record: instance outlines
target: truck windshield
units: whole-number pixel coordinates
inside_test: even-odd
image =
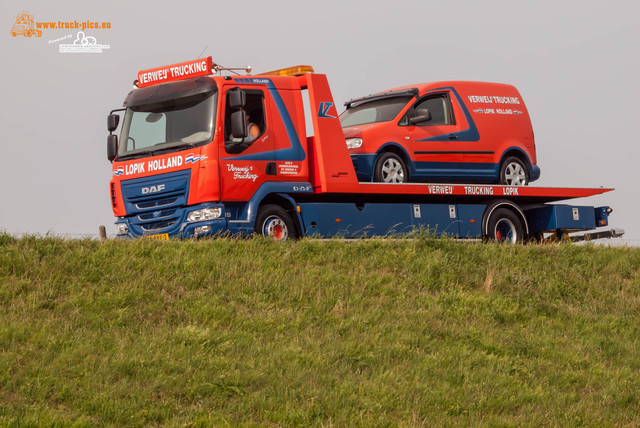
[[[122,129],[118,152],[118,159],[136,158],[161,154],[193,147],[211,142],[213,136],[217,91],[204,94],[176,99],[158,104],[141,105],[127,108]]]
[[[372,123],[389,121],[396,117],[403,108],[414,97],[408,96],[395,97],[372,101],[363,103],[347,109],[339,116],[342,128]]]

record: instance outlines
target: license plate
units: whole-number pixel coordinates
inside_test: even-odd
[[[167,233],[163,233],[165,234],[148,235],[145,237],[149,239],[160,240],[169,240],[169,234]]]

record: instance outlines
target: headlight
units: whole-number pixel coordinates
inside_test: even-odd
[[[117,226],[117,235],[123,235],[128,233],[128,226],[124,223],[119,223],[115,226]]]
[[[187,217],[187,221],[190,222],[204,221],[214,219],[220,217],[222,213],[222,207],[215,207],[213,208],[206,208],[190,212]]]
[[[350,149],[358,148],[362,146],[363,141],[362,138],[350,138],[346,139],[347,148]]]

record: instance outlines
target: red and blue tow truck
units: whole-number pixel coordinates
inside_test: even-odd
[[[239,235],[260,234],[278,239],[294,237],[341,237],[396,236],[423,229],[439,235],[515,242],[590,230],[607,226],[611,208],[553,203],[600,194],[613,190],[608,188],[558,188],[486,184],[412,182],[408,183],[362,182],[358,180],[326,76],[314,72],[310,66],[297,66],[254,75],[240,75],[233,70],[222,76],[224,70],[209,57],[141,71],[121,109],[112,110],[108,117],[107,157],[113,163],[110,193],[118,237],[193,238],[224,234]],[[614,230],[582,235],[596,238],[616,236],[623,232]],[[305,122],[305,106],[311,111],[311,124]],[[114,134],[122,117],[120,138]],[[313,127],[313,136],[307,137],[307,127]]]

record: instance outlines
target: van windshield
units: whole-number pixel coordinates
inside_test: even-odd
[[[343,128],[359,125],[380,122],[385,122],[394,119],[413,97],[411,96],[402,96],[383,99],[367,102],[349,108],[340,115],[340,121]]]
[[[124,119],[118,151],[119,160],[151,156],[172,152],[194,147],[212,141],[214,128],[215,108],[217,101],[217,91],[171,100],[171,103],[164,102],[160,104],[138,105],[127,108]]]

